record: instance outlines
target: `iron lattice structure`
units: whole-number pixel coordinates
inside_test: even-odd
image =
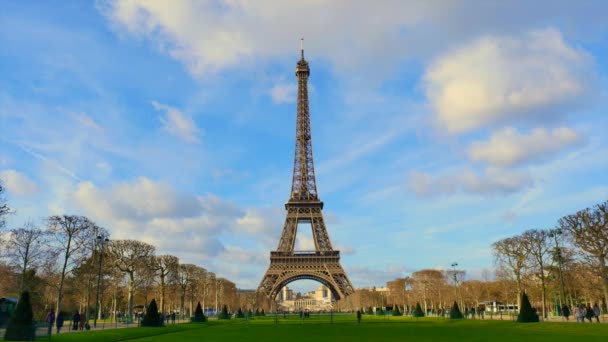
[[[323,203],[318,196],[314,168],[307,83],[310,72],[308,63],[304,58],[303,47],[301,53],[301,59],[297,62],[295,74],[298,79],[298,88],[295,153],[292,184],[290,198],[285,205],[287,214],[281,237],[276,251],[272,251],[270,255],[270,265],[259,286],[258,291],[268,299],[275,299],[281,288],[293,281],[304,279],[316,280],[329,288],[335,299],[340,299],[353,293],[354,289],[352,285],[340,263],[339,251],[333,249],[322,215]],[[296,234],[299,223],[307,223],[311,225],[315,247],[315,251],[295,251]]]

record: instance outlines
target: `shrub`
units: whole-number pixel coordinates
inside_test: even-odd
[[[236,318],[245,318],[245,314],[243,312],[241,308],[239,308],[236,314]]]
[[[373,308],[370,306],[369,308],[368,306],[367,314],[372,315],[374,314]]]
[[[526,293],[523,293],[521,299],[521,307],[518,315],[517,322],[524,323],[539,322],[539,317],[532,308]]]
[[[162,324],[155,299],[152,299],[152,300],[147,309],[143,319],[141,322],[141,326],[150,327],[160,327],[163,325]]]
[[[206,322],[207,320],[207,319],[203,312],[200,302],[199,301],[195,310],[194,317],[190,320],[193,322],[201,323],[202,322]]]
[[[10,318],[6,329],[4,339],[6,340],[21,341],[35,340],[35,330],[36,328],[33,321],[33,312],[30,300],[30,295],[28,291],[24,291],[21,295],[14,312]]]
[[[456,301],[454,301],[453,305],[450,311],[450,319],[463,319],[463,316]]]
[[[392,313],[393,316],[401,316],[401,313],[398,306],[394,306]]]
[[[258,316],[260,316],[260,312],[259,309],[256,309],[255,314],[256,318]]]
[[[264,309],[262,309],[260,313],[261,316],[266,316]]]
[[[218,317],[218,319],[230,319],[230,316],[227,310],[227,306],[225,305],[224,305],[220,314]]]
[[[413,313],[413,316],[416,317],[424,317],[425,315],[425,314],[422,309],[419,302],[417,302],[416,305],[415,309]]]

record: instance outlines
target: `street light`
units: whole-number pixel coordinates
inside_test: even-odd
[[[95,245],[99,246],[99,258],[98,279],[95,310],[94,322],[93,326],[96,327],[96,324],[99,313],[100,308],[99,305],[99,301],[101,285],[102,260],[103,254],[103,246],[110,241],[109,240],[108,238],[100,235],[101,236],[97,236],[97,244]]]
[[[458,283],[456,267],[458,266],[458,264],[457,262],[453,262],[451,265],[451,266],[453,269],[453,276],[455,287],[455,301],[459,301],[458,290]],[[463,304],[461,303],[460,303],[461,305]]]
[[[557,228],[550,231],[549,236],[554,238],[555,244],[556,245],[555,250],[555,254],[558,260],[558,268],[561,286],[561,298],[562,306],[565,302],[565,288],[563,276],[563,265],[561,249],[559,243],[558,236],[564,233],[561,228]]]

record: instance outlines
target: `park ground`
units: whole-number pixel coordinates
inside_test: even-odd
[[[283,318],[267,317],[257,317],[249,320],[241,319],[193,324],[181,324],[160,328],[133,328],[61,334],[52,336],[52,341],[178,341],[280,341],[284,340],[292,342],[313,340],[317,342],[362,341],[485,341],[549,341],[553,342],[581,340],[587,342],[608,340],[608,324],[584,323],[586,324],[545,322],[523,324],[510,321],[470,320],[453,321],[444,319],[428,318],[417,319],[409,317],[364,317],[361,325],[357,324],[353,316],[341,316],[337,315],[332,318],[328,316],[314,316],[306,320],[301,320],[297,317]]]

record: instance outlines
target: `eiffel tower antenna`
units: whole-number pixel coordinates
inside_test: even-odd
[[[290,198],[284,205],[287,213],[283,231],[276,250],[270,252],[270,265],[258,288],[258,294],[264,295],[267,299],[274,300],[281,289],[290,282],[302,279],[309,279],[318,281],[330,289],[335,299],[343,298],[353,293],[354,289],[340,263],[339,251],[333,249],[323,218],[322,211],[324,204],[318,197],[314,167],[307,83],[310,72],[308,63],[304,58],[303,38],[301,41],[301,59],[297,62],[295,74],[298,80],[298,95],[296,117],[296,131],[294,165]],[[295,251],[296,235],[299,223],[307,223],[311,226],[315,248],[315,251]]]

